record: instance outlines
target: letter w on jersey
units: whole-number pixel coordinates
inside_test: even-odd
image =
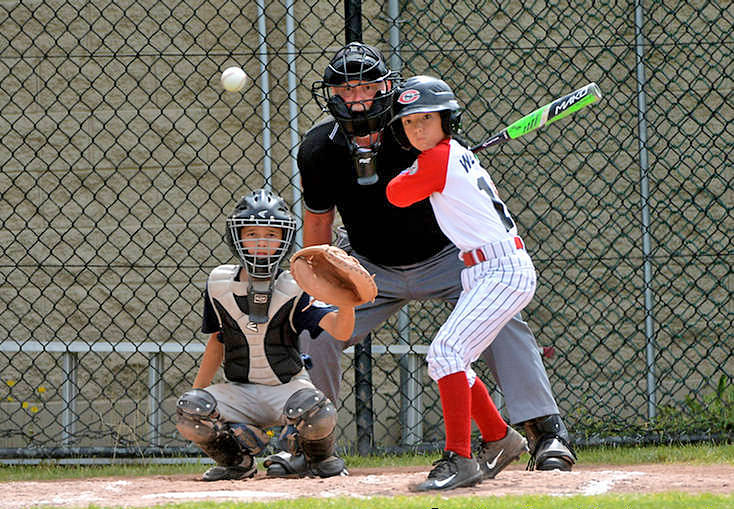
[[[463,169],[468,173],[473,165],[476,163],[476,159],[471,153],[467,153],[460,156],[459,162]]]

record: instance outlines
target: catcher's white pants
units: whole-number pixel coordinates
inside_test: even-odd
[[[231,422],[254,425],[262,428],[266,428],[285,424],[284,411],[285,404],[292,394],[303,388],[315,388],[304,368],[300,373],[296,375],[287,383],[273,386],[257,384],[247,384],[235,382],[228,382],[211,385],[205,388],[217,401],[217,408],[222,419],[227,422]]]
[[[451,374],[462,371],[466,372],[469,385],[473,386],[476,375],[471,365],[492,342],[503,327],[531,301],[536,287],[536,273],[530,257],[524,249],[519,249],[508,255],[488,260],[462,270],[461,276],[462,290],[456,306],[431,343],[427,354],[428,372],[432,379],[437,380]]]

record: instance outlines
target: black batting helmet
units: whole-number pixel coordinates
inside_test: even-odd
[[[275,275],[281,261],[290,252],[296,227],[296,223],[285,201],[280,197],[268,190],[258,189],[243,197],[237,204],[234,210],[226,219],[225,241],[234,255],[240,260],[250,276],[258,278],[270,278]],[[280,243],[274,253],[268,256],[257,257],[248,253],[243,244],[240,233],[242,228],[247,226],[263,226],[280,228],[282,232]]]
[[[410,146],[399,119],[409,114],[429,112],[440,112],[443,132],[447,135],[456,135],[460,129],[461,108],[450,86],[440,79],[429,76],[421,75],[409,78],[401,83],[395,92],[392,118],[389,123],[397,139],[404,147],[409,148]]]
[[[394,89],[393,83],[397,81],[399,75],[389,69],[381,52],[374,47],[360,42],[351,42],[337,51],[325,70],[322,81],[315,82],[312,86],[312,95],[321,109],[330,112],[349,136],[363,136],[380,131],[385,128],[389,119]],[[353,103],[347,103],[340,97],[332,93],[332,87],[347,85],[355,86],[373,84],[375,83],[386,83],[385,90],[377,92],[369,109],[365,111],[356,111],[352,109]]]

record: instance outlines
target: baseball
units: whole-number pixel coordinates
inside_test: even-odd
[[[226,69],[222,72],[221,79],[221,83],[224,89],[230,92],[237,92],[242,90],[245,86],[247,82],[247,74],[239,67],[234,66]]]

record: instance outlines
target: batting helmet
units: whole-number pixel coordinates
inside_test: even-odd
[[[322,81],[317,81],[312,86],[312,95],[321,109],[330,112],[349,136],[363,136],[382,131],[389,121],[394,84],[399,77],[398,73],[390,71],[381,52],[376,48],[360,42],[351,42],[337,51],[325,70]],[[340,96],[333,93],[332,87],[347,85],[356,86],[373,84],[376,83],[386,83],[385,90],[377,92],[368,110],[354,110],[353,105],[360,101],[347,103]]]
[[[407,79],[396,89],[393,107],[393,114],[390,125],[397,140],[406,148],[410,148],[410,144],[399,119],[410,114],[429,112],[440,112],[443,132],[447,135],[456,135],[460,129],[461,108],[450,86],[440,79],[429,76],[420,75]]]
[[[296,223],[285,201],[280,197],[268,190],[258,189],[245,196],[239,201],[231,215],[227,217],[226,222],[225,240],[231,251],[241,262],[251,277],[267,279],[275,275],[280,263],[292,248],[294,234],[296,229]],[[242,228],[247,226],[263,226],[280,228],[282,232],[280,243],[273,253],[266,256],[255,256],[250,254],[244,246],[240,233]],[[273,243],[275,239],[263,239]]]

